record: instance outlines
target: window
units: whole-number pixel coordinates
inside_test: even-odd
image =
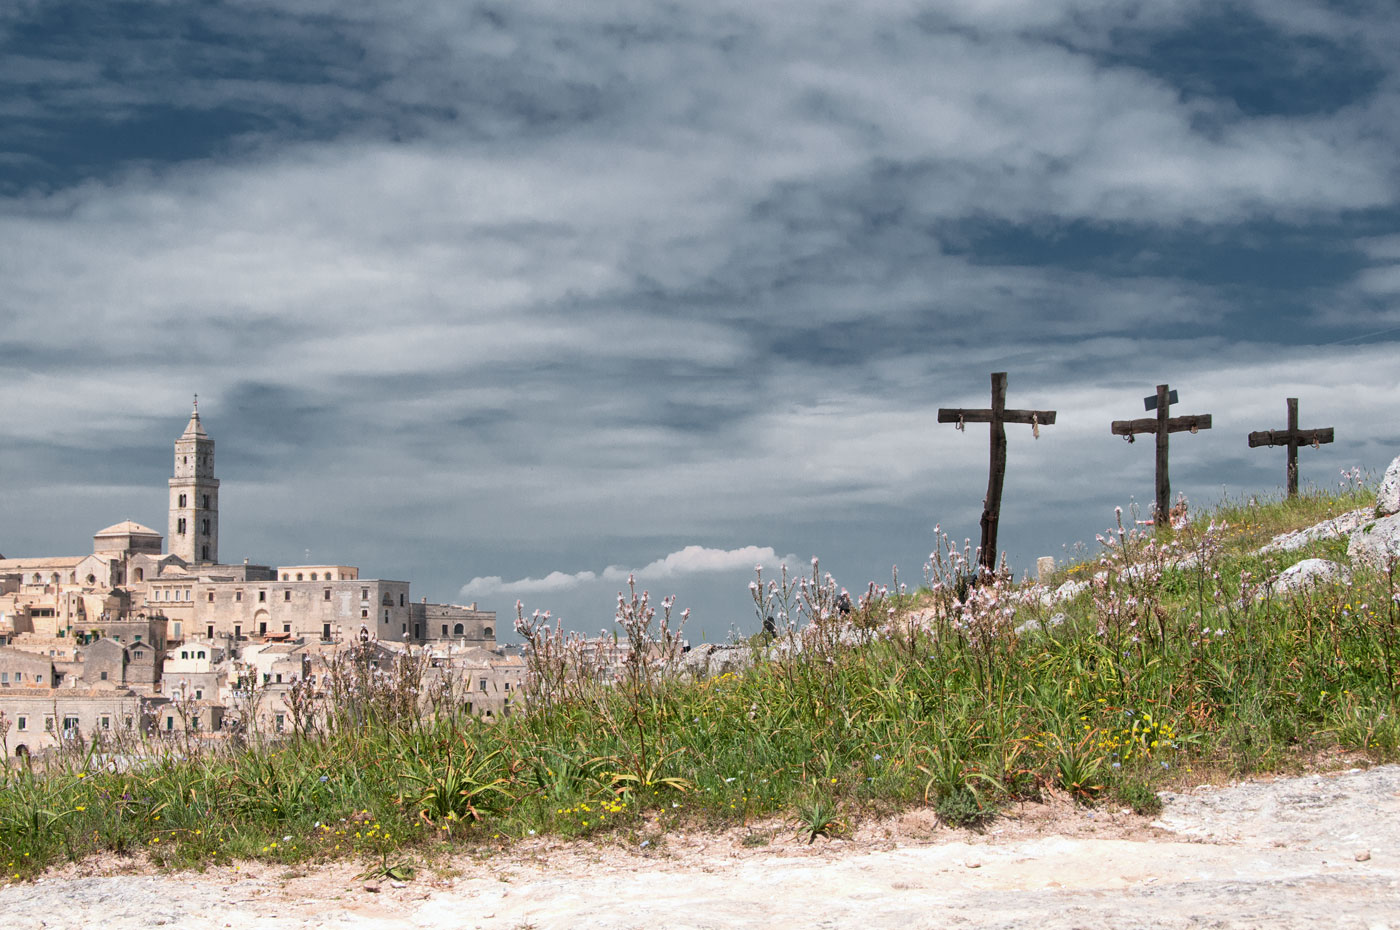
[[[331,641],[331,625],[328,623],[324,623],[323,626],[322,637],[323,641]]]
[[[180,494],[178,497],[178,507],[183,508],[187,506],[187,496],[184,494]]]
[[[206,654],[204,650],[199,650],[196,655],[197,659],[202,659],[206,658]]]
[[[258,598],[259,602],[266,602],[266,591],[261,589],[258,593]]]
[[[210,549],[208,545],[203,545],[201,551],[201,558],[205,561],[210,561]],[[206,527],[206,536],[208,532]]]
[[[190,728],[196,731],[200,729],[200,718],[197,713],[190,717]]]
[[[367,609],[362,609],[362,619],[367,619],[369,615]]]
[[[285,726],[285,715],[281,713],[277,713],[274,719],[274,723],[276,732],[284,732]]]
[[[23,678],[22,679],[23,672],[15,672],[15,682],[18,683],[22,682]]]
[[[316,572],[312,572],[310,575],[310,580],[315,581],[319,578]]]
[[[267,626],[266,622],[259,622],[259,635],[266,635],[267,630]]]
[[[369,600],[369,588],[362,588],[361,593],[361,600]]]
[[[243,598],[243,593],[240,589],[235,592],[235,602],[241,602]]]
[[[464,625],[460,623],[454,625],[453,629],[454,635],[464,635]],[[446,628],[444,626],[444,633],[446,632]]]
[[[291,626],[290,623],[284,623],[283,628],[283,633],[290,634],[291,630]]]
[[[323,600],[327,601],[331,600],[331,589],[328,588],[323,590]]]
[[[287,589],[284,593],[284,601],[288,603],[291,599],[291,591]]]
[[[106,671],[102,671],[100,674],[100,680],[104,681],[108,681],[109,673]]]
[[[281,580],[286,581],[290,580],[290,573],[283,573],[281,579]]]
[[[448,625],[442,623],[441,632],[443,636],[448,636]]]
[[[135,580],[139,582],[144,580],[144,569],[139,567],[135,569]]]
[[[79,718],[75,715],[65,715],[63,721],[63,729],[66,735],[76,733],[79,728]]]
[[[487,692],[487,679],[482,677],[479,681],[479,690],[483,692]]]
[[[187,521],[184,517],[177,520],[177,534],[184,535],[186,531]]]
[[[126,715],[123,720],[123,725],[124,729],[129,730],[133,729],[133,717],[130,715]]]
[[[483,636],[487,637],[491,637],[493,634],[493,630],[491,626],[487,626],[483,628]]]
[[[142,634],[135,634],[134,638],[134,642],[138,642],[138,643],[142,641]]]
[[[210,509],[210,496],[206,494],[202,497],[203,503],[203,509]]]
[[[9,672],[0,672],[0,683],[7,684],[9,683]]]
[[[45,732],[53,732],[54,728],[54,717],[45,715]]]
[[[17,731],[27,731],[27,717],[23,716],[19,716],[17,719]]]
[[[212,590],[207,593],[207,600],[209,603],[213,603],[215,598],[214,597],[214,593]]]
[[[386,591],[383,596],[382,601],[382,605],[387,607],[393,605],[392,597],[390,593]]]
[[[110,716],[104,715],[100,719],[100,726],[102,730],[111,730],[111,720]]]
[[[43,677],[44,677],[42,673],[35,673],[35,683],[43,683]]]
[[[174,621],[172,625],[173,627],[173,634],[176,639],[182,638],[182,621]]]
[[[241,625],[234,625],[234,639],[241,639]]]
[[[187,659],[190,657],[188,651],[182,650],[180,653],[180,659]]]
[[[203,689],[195,689],[195,700],[203,700]]]
[[[276,673],[274,677],[275,679],[275,683],[281,684],[283,677],[282,673]]]
[[[305,580],[304,579],[303,573],[299,572],[296,575],[296,580],[299,581]]]
[[[401,607],[405,606],[406,600],[406,596],[404,593],[400,593],[399,598],[399,606]]]
[[[166,719],[166,725],[165,729],[168,731],[173,731],[174,725],[174,717],[168,715]]]
[[[213,640],[215,633],[214,626],[211,624],[207,626],[207,638]],[[202,651],[199,655],[200,658],[203,658],[203,654]]]

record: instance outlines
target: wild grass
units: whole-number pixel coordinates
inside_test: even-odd
[[[969,583],[970,559],[941,540],[917,592],[872,586],[848,611],[833,581],[819,574],[755,585],[759,618],[776,617],[770,635],[754,639],[752,668],[698,681],[676,676],[678,634],[665,601],[660,623],[645,594],[622,597],[617,680],[602,681],[604,664],[537,618],[520,620],[535,642],[529,711],[490,724],[448,708],[423,720],[367,681],[342,693],[335,713],[279,743],[255,743],[238,751],[182,748],[113,772],[92,751],[58,757],[41,772],[22,766],[0,770],[0,858],[11,881],[33,876],[49,865],[99,852],[145,855],[161,866],[197,868],[247,858],[289,863],[351,857],[365,862],[368,874],[407,876],[413,863],[463,843],[500,844],[531,835],[582,836],[609,833],[625,841],[681,823],[744,824],[784,816],[805,839],[826,835],[866,813],[927,804],[948,824],[979,826],[1008,804],[1060,790],[1088,805],[1108,799],[1152,814],[1158,789],[1203,775],[1238,775],[1314,764],[1329,754],[1388,761],[1400,752],[1399,592],[1396,573],[1354,569],[1351,582],[1284,596],[1266,594],[1265,580],[1304,556],[1338,556],[1346,540],[1316,543],[1295,553],[1256,553],[1268,538],[1368,504],[1364,488],[1292,501],[1231,503],[1178,531],[1147,535],[1118,525],[1105,534],[1102,555],[1065,570],[1047,586],[1018,586],[1005,576]],[[1088,585],[1061,603],[1047,597],[1060,583],[1082,580]]]

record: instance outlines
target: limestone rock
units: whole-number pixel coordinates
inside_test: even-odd
[[[1277,551],[1295,551],[1314,541],[1340,537],[1352,532],[1374,518],[1370,509],[1362,508],[1319,523],[1299,531],[1278,535],[1258,551],[1262,554]]]
[[[1303,560],[1285,570],[1269,582],[1266,588],[1268,593],[1276,595],[1322,585],[1327,585],[1348,581],[1351,573],[1346,566],[1328,560],[1313,558]]]
[[[1348,549],[1348,556],[1353,563],[1361,563],[1383,571],[1391,559],[1400,559],[1400,513],[1367,522],[1352,534]]]
[[[682,674],[698,679],[713,677],[732,672],[739,672],[753,665],[757,651],[754,647],[747,645],[733,645],[705,644],[688,650],[680,659],[679,669]]]
[[[1394,515],[1400,512],[1400,456],[1397,456],[1387,469],[1379,487],[1374,515],[1380,517]]]

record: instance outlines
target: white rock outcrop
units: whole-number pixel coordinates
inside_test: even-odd
[[[1311,527],[1277,536],[1259,550],[1260,554],[1278,551],[1295,551],[1314,541],[1340,537],[1353,532],[1364,524],[1374,519],[1374,515],[1370,509],[1362,508],[1319,523]]]
[[[1383,571],[1392,560],[1400,560],[1400,513],[1366,522],[1352,534],[1347,553],[1353,564],[1364,564]]]
[[[1379,487],[1374,515],[1380,517],[1394,515],[1400,512],[1400,456],[1397,456],[1387,469]]]
[[[1303,560],[1290,567],[1268,582],[1266,592],[1273,595],[1277,595],[1323,585],[1328,585],[1345,582],[1350,579],[1350,572],[1347,567],[1336,562],[1322,559],[1313,558]]]

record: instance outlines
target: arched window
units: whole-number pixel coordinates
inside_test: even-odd
[[[460,623],[456,623],[453,629],[453,635],[464,635],[464,625]]]
[[[300,581],[304,580],[303,573],[299,572],[296,575],[296,581]]]
[[[34,584],[42,584],[42,577],[39,573],[35,573],[32,580]]]
[[[90,585],[95,584],[96,580],[95,575],[89,573],[86,578],[86,582]]]
[[[60,579],[59,573],[51,573],[50,582],[55,585],[59,583]]]
[[[483,628],[483,635],[486,637],[491,637],[493,634],[493,628],[489,626]]]
[[[317,573],[313,572],[310,575],[310,580],[314,581],[318,580],[318,578]]]
[[[202,659],[206,658],[206,654],[204,650],[197,651],[197,658]]]

